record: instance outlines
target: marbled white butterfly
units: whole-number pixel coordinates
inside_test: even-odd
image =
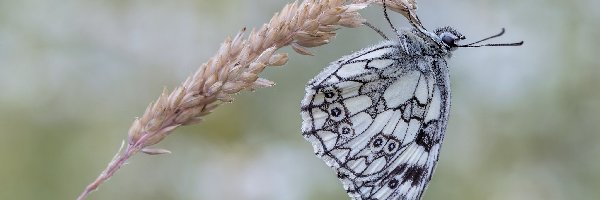
[[[346,56],[332,63],[309,82],[306,87],[306,94],[302,102],[301,115],[303,119],[302,130],[303,135],[313,146],[316,155],[337,172],[337,176],[352,199],[369,200],[415,200],[420,199],[434,171],[448,122],[451,95],[450,90],[447,60],[453,51],[460,47],[501,46],[518,46],[524,43],[494,44],[477,45],[481,42],[501,35],[505,32],[465,45],[459,45],[455,43],[466,38],[449,26],[428,32],[416,18],[410,20],[414,29],[399,32],[392,26],[398,36],[398,40],[387,40],[375,45]],[[389,21],[384,3],[385,18]]]

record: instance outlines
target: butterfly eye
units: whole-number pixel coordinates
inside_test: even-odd
[[[442,42],[443,42],[447,45],[451,47],[455,47],[456,46],[455,41],[456,43],[456,37],[450,36],[452,35],[444,34],[443,33],[441,40],[442,38]]]
[[[449,47],[453,48],[459,46],[455,43],[457,43],[457,41],[465,39],[465,37],[461,34],[452,28],[450,27],[443,27],[436,30],[435,31],[435,35],[437,35],[441,42],[442,43]]]

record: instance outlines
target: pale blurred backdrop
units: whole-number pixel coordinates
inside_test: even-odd
[[[114,0],[96,1],[74,0],[2,0],[0,4],[0,199],[74,199],[88,183],[94,179],[116,152],[134,118],[142,114],[146,106],[157,97],[164,86],[172,90],[217,50],[219,43],[242,28],[260,26],[290,0]],[[419,0],[419,15],[427,28],[453,25],[472,41],[497,33],[503,27],[507,27],[507,34],[494,42],[526,41],[523,47],[459,49],[449,63],[452,79],[453,101],[449,126],[438,167],[424,200],[600,200],[600,71],[598,57],[600,50],[600,0],[558,1],[528,0]],[[333,171],[313,155],[312,148],[301,136],[299,106],[305,83],[331,61],[381,40],[380,36],[366,28],[342,29],[330,45],[313,49],[317,56],[299,56],[287,47],[281,51],[291,53],[290,62],[283,68],[268,68],[263,76],[278,83],[275,87],[240,94],[234,103],[221,106],[201,124],[179,129],[158,146],[171,150],[174,154],[163,156],[137,155],[107,183],[91,195],[89,199],[111,199],[286,200],[327,200],[348,199]],[[373,6],[360,13],[389,34],[389,27],[383,20],[381,7]],[[396,13],[391,15],[396,26],[407,27],[406,20]]]

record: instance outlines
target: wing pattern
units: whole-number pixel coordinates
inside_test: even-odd
[[[448,78],[445,59],[414,50],[419,42],[401,41],[387,41],[344,57],[333,63],[307,84],[305,97],[302,102],[301,113],[303,120],[302,132],[304,137],[312,144],[316,155],[325,161],[327,165],[335,170],[345,189],[352,199],[391,199],[420,199],[433,173],[447,124],[449,105]]]

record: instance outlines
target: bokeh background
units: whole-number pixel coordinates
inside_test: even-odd
[[[174,88],[216,51],[221,41],[244,27],[258,27],[290,1],[280,0],[176,0],[168,1],[146,0],[5,0],[0,2],[0,199],[74,199],[86,185],[96,177],[118,149],[133,119],[142,114],[148,103],[156,99],[163,87]],[[472,200],[564,200],[568,199],[589,200],[600,198],[600,70],[598,58],[600,50],[600,0],[557,1],[529,0],[441,0],[435,1],[419,0],[419,15],[428,28],[451,25],[465,34],[471,41],[491,35],[506,27],[508,33],[497,42],[526,41],[523,47],[460,49],[449,62],[453,87],[453,102],[448,131],[437,170],[424,199]],[[88,199],[192,199],[213,200],[230,199],[267,200],[348,199],[334,173],[313,155],[311,146],[300,135],[299,103],[303,96],[305,83],[331,61],[381,40],[377,34],[366,28],[340,30],[336,39],[329,45],[313,49],[317,56],[299,56],[288,48],[281,50],[291,54],[290,62],[285,67],[267,69],[263,76],[278,83],[277,87],[242,93],[233,104],[222,105],[201,124],[179,129],[157,147],[170,149],[174,154],[163,156],[138,155]],[[382,17],[381,7],[374,6],[362,11],[363,15],[383,30],[390,30]],[[393,21],[399,26],[408,26],[400,14],[392,14]]]

